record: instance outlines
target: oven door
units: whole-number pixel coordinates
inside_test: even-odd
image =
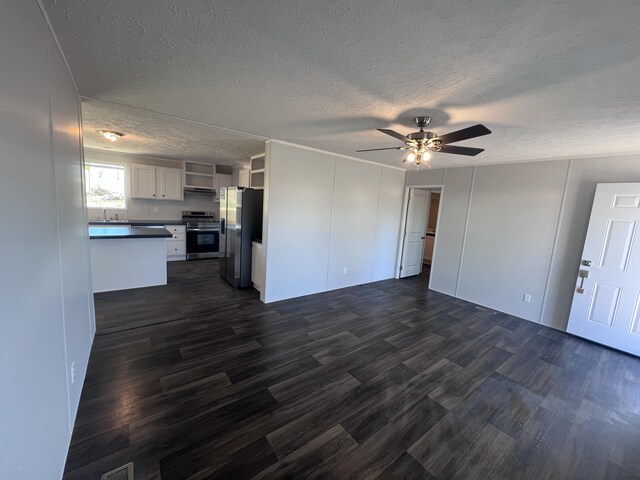
[[[187,227],[186,231],[187,249],[187,259],[212,258],[217,258],[219,253],[220,232],[219,228],[194,227]]]

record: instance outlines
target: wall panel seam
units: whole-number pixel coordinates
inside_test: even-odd
[[[378,243],[378,226],[380,218],[380,200],[382,192],[382,168],[380,168],[380,178],[378,188],[378,198],[376,212],[376,220],[374,230],[374,241],[372,253],[370,262],[369,275],[369,282],[373,281],[374,260],[376,253],[376,247]]]
[[[464,255],[467,237],[470,214],[472,204],[475,181],[476,171],[477,167],[475,166],[473,167],[471,183],[469,190],[469,196],[466,216],[463,234],[463,239],[461,249],[460,259],[456,281],[455,296],[458,297],[459,295],[459,288],[461,276],[463,265]]]
[[[569,159],[563,189],[563,193],[560,205],[552,249],[543,296],[542,302],[538,317],[538,323],[542,323],[542,320],[547,302],[552,271],[557,257],[556,253],[561,229],[564,217],[564,212],[566,201],[568,188],[572,171],[573,159]]]
[[[331,260],[331,244],[333,229],[333,222],[335,211],[335,202],[336,190],[335,186],[336,182],[337,166],[337,156],[333,156],[334,166],[334,171],[332,187],[333,196],[332,199],[332,206],[329,227],[328,249],[327,256],[327,266],[324,291],[327,291],[329,287],[329,280]]]

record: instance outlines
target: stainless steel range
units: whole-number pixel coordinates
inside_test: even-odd
[[[219,255],[220,231],[220,222],[215,220],[213,212],[209,211],[182,211],[182,218],[186,225],[186,256],[187,260],[210,258],[217,258]]]

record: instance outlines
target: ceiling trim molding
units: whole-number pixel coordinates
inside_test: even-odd
[[[242,135],[265,141],[266,141],[270,138],[246,132],[228,128],[200,121],[198,121],[187,118],[159,112],[144,108],[121,103],[94,97],[84,95],[80,95],[81,100],[90,100],[107,103],[121,107],[137,110],[170,119],[177,120],[199,125],[217,129],[220,130],[238,135]]]
[[[405,168],[388,165],[377,162],[366,160],[337,153],[329,151],[285,141],[280,140],[276,139],[271,139],[266,141],[266,143],[276,143],[284,145],[292,146],[308,150],[317,152],[336,156],[344,158],[351,160],[383,167],[402,171],[407,172]]]
[[[578,161],[583,160],[603,158],[640,157],[640,152],[630,152],[628,153],[618,153],[606,155],[600,154],[586,155],[578,156],[572,155],[559,157],[545,158],[529,158],[518,160],[495,162],[486,162],[475,164],[472,163],[452,166],[440,166],[432,168],[432,170],[442,170],[462,168],[479,167],[505,165],[516,165],[528,163],[534,163],[560,161]],[[414,170],[406,170],[411,173]]]

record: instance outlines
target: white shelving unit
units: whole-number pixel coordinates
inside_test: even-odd
[[[213,191],[215,188],[215,165],[202,163],[185,161],[184,170],[184,184],[185,188],[194,188],[205,191],[208,190]]]
[[[264,189],[265,160],[265,153],[258,155],[250,157],[250,187],[256,189]]]

